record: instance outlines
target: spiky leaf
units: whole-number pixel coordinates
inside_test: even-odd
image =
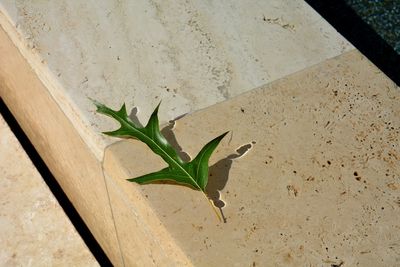
[[[145,143],[151,150],[162,158],[168,165],[168,167],[156,172],[148,174],[127,180],[140,184],[144,184],[159,181],[173,181],[177,183],[189,186],[197,190],[205,191],[208,180],[208,163],[211,155],[227,132],[219,136],[208,143],[203,148],[193,160],[189,162],[184,162],[162,134],[159,128],[158,111],[160,103],[155,109],[145,127],[141,127],[130,120],[127,114],[125,104],[117,111],[111,109],[103,104],[93,100],[97,108],[97,112],[112,117],[120,123],[120,128],[114,131],[103,133],[112,136],[126,138],[135,138]]]

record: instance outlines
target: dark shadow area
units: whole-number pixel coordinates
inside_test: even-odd
[[[188,162],[191,160],[190,156],[185,152],[182,149],[177,140],[173,131],[174,128],[176,124],[176,120],[178,120],[186,115],[187,114],[184,114],[172,120],[170,120],[167,126],[166,126],[160,130],[161,133],[171,145],[178,154],[182,159],[183,161]],[[138,113],[139,111],[137,107],[133,107],[128,118],[138,127],[144,127],[142,123],[140,121],[138,117]],[[158,182],[156,183],[169,184],[175,184],[180,185],[172,181],[161,181],[163,182]]]
[[[164,127],[161,131],[162,134],[171,145],[178,154],[178,155],[183,161],[188,162],[192,159],[191,158],[187,153],[183,151],[177,140],[173,131],[174,128],[176,123],[176,120],[173,120],[169,121],[168,125]],[[196,189],[189,186],[185,184],[180,184],[172,180],[163,180],[165,181],[152,182],[155,184],[160,184],[175,185],[188,187],[193,189],[196,190]]]
[[[75,228],[80,235],[87,246],[101,266],[112,266],[111,262],[106,255],[76,210],[46,165],[14,117],[1,98],[0,99],[0,112],[6,122],[20,143],[34,165],[53,194]]]
[[[139,111],[137,107],[134,107],[131,111],[129,117],[134,124],[139,127],[143,127],[143,126],[139,120],[137,115]]]
[[[253,142],[243,145],[237,149],[235,153],[229,155],[225,158],[220,160],[213,165],[209,167],[209,173],[208,182],[206,188],[206,193],[209,198],[213,202],[214,206],[218,208],[225,224],[227,221],[225,216],[224,216],[222,208],[225,206],[225,202],[221,198],[220,190],[223,190],[227,183],[229,178],[229,173],[234,160],[240,158],[250,150],[255,143]],[[169,124],[160,131],[168,141],[177,152],[180,157],[186,162],[191,160],[190,156],[185,152],[182,149],[177,140],[173,131],[177,120],[169,121]],[[166,181],[157,182],[161,184],[181,185],[175,182],[166,180]]]
[[[213,202],[214,204],[220,211],[224,221],[226,224],[226,218],[223,213],[222,208],[227,204],[221,199],[221,195],[220,191],[223,190],[227,183],[229,178],[229,173],[234,160],[240,158],[245,154],[252,148],[253,144],[249,143],[242,146],[236,149],[236,153],[228,155],[226,158],[220,160],[213,165],[209,169],[209,176],[208,183],[206,188],[206,192],[208,196]]]
[[[192,159],[191,158],[187,153],[183,151],[177,140],[173,131],[173,130],[175,126],[176,122],[175,120],[171,120],[168,125],[161,130],[162,135],[164,136],[182,159],[183,161],[188,162]]]
[[[400,84],[400,57],[392,47],[377,33],[365,22],[357,14],[352,8],[347,5],[345,1],[341,0],[333,0],[329,1],[317,0],[305,0],[310,5],[336,29],[341,34],[348,40],[372,62],[399,86]]]
[[[171,145],[177,153],[179,157],[181,157],[183,161],[188,162],[191,160],[190,156],[185,152],[182,149],[177,140],[173,131],[173,130],[175,126],[175,120],[171,120],[171,122],[170,120],[167,126],[166,126],[160,131],[162,134]],[[168,185],[181,186],[188,187],[195,190],[197,189],[185,184],[180,184],[173,180],[169,180],[165,179],[167,180],[157,181],[151,182],[151,184],[161,184]],[[137,126],[142,127],[144,127],[143,126],[139,120],[137,114],[138,114],[138,110],[136,107],[131,110],[129,117]],[[179,119],[180,117],[176,118]],[[182,117],[185,115],[181,116]]]
[[[235,153],[229,155],[225,158],[220,160],[209,168],[209,172],[208,181],[205,192],[216,208],[217,207],[220,211],[225,224],[227,221],[222,209],[225,205],[225,203],[221,198],[220,191],[224,189],[228,181],[230,170],[234,160],[239,158],[246,154],[256,142],[253,142],[243,145],[237,149]],[[175,150],[182,159],[182,161],[189,162],[191,158],[182,148],[179,144],[173,131],[177,120],[186,115],[185,114],[173,120],[171,120],[168,125],[164,127],[161,131],[162,134]],[[185,184],[180,184],[172,180],[164,180],[162,181],[152,182],[152,184],[178,185],[187,187],[197,190]],[[137,110],[135,107],[130,114],[130,119],[139,125],[137,114]]]

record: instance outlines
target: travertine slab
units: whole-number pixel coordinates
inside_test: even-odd
[[[2,117],[0,115],[0,203],[1,207],[0,216],[0,266],[98,266],[98,264],[71,223],[35,168]]]
[[[135,105],[140,107],[139,117],[143,119],[149,115],[155,105],[162,99],[164,103],[160,119],[165,122],[185,113],[201,109],[335,56],[352,49],[351,45],[302,0],[283,1],[279,0],[246,2],[242,1],[119,1],[111,0],[89,1],[70,0],[54,1],[22,1],[0,0],[0,23],[22,52],[68,118],[73,122],[84,140],[100,160],[106,143],[97,132],[111,125],[93,113],[93,106],[87,97],[94,98],[115,107],[125,101],[130,106]]]
[[[128,233],[128,229],[136,227],[128,217],[140,217],[142,224],[150,226],[149,240],[159,242],[161,246],[169,246],[173,241],[195,266],[399,266],[400,247],[398,235],[400,228],[400,103],[400,89],[358,52],[352,51],[229,100],[179,119],[173,132],[183,150],[194,156],[206,142],[226,130],[230,130],[211,160],[210,191],[219,190],[226,205],[222,210],[227,222],[219,223],[201,193],[182,186],[156,184],[141,186],[123,180],[165,167],[162,161],[152,154],[146,146],[134,141],[121,141],[109,147],[105,155],[104,169],[111,175],[106,182],[118,192],[109,196],[115,212],[118,232]],[[130,251],[129,237],[122,237],[122,251]],[[244,145],[251,148],[241,158],[236,150]],[[158,236],[165,231],[170,235]]]
[[[123,266],[123,261],[121,256],[108,195],[101,164],[81,138],[75,126],[66,116],[37,77],[7,36],[0,27],[0,95],[11,111],[25,133],[29,138],[70,200],[108,256],[115,266]]]

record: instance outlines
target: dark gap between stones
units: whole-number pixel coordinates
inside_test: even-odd
[[[304,0],[314,9],[336,29],[341,34],[349,41],[363,54],[383,72],[399,86],[400,84],[400,55],[370,26],[350,7],[348,6],[344,0],[327,1],[315,0]]]
[[[75,228],[95,258],[101,266],[112,266],[111,262],[86,225],[54,177],[51,172],[30,141],[4,102],[0,96],[0,113],[20,143],[23,148],[49,188]]]

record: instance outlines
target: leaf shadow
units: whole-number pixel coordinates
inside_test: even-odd
[[[182,116],[174,120],[171,120],[168,124],[168,125],[164,127],[161,131],[162,134],[167,140],[175,150],[182,159],[183,161],[188,162],[192,159],[191,158],[189,154],[183,151],[182,147],[179,144],[173,131],[174,128],[176,124],[176,120],[184,116],[183,114]]]
[[[220,191],[224,189],[229,179],[229,173],[234,160],[238,159],[245,155],[253,146],[255,142],[253,142],[240,146],[235,152],[220,160],[211,166],[209,168],[209,172],[208,183],[205,192],[213,203],[213,205],[219,209],[225,224],[227,220],[221,208],[225,207],[226,203],[222,200]],[[189,154],[183,151],[182,147],[179,144],[173,131],[177,120],[185,116],[187,114],[184,114],[168,122],[168,125],[161,129],[161,133],[185,162],[189,162],[191,158]],[[136,125],[142,126],[137,116],[138,110],[136,107],[131,110],[129,117]],[[184,184],[180,184],[172,180],[165,180],[163,181],[153,182],[153,184],[162,184],[183,186],[193,188]]]
[[[222,159],[217,162],[209,167],[209,172],[208,183],[205,192],[209,198],[213,203],[219,210],[225,224],[227,221],[226,217],[225,217],[222,209],[227,204],[222,200],[220,191],[224,189],[228,181],[229,177],[229,173],[233,163],[233,161],[238,159],[245,155],[253,146],[256,142],[250,142],[252,143],[245,144],[236,149],[235,153],[233,153]],[[178,153],[181,158],[185,161],[190,161],[191,159],[187,153],[183,151],[177,140],[173,131],[176,122],[174,120],[169,122],[169,124],[161,130],[162,133]],[[161,181],[160,184],[182,185],[177,183],[173,181]]]
[[[210,166],[209,171],[209,176],[208,183],[206,187],[206,192],[208,196],[213,202],[214,204],[220,211],[225,223],[226,223],[226,218],[223,213],[222,209],[226,204],[222,199],[220,191],[224,189],[228,181],[229,177],[229,173],[232,166],[234,160],[240,158],[246,154],[252,147],[254,143],[249,143],[244,145],[243,145],[236,149],[236,153],[231,154],[215,163],[214,165]]]
[[[137,115],[139,111],[140,110],[136,107],[132,108],[132,109],[130,113],[129,118],[135,125],[140,127],[144,127],[140,121]]]

